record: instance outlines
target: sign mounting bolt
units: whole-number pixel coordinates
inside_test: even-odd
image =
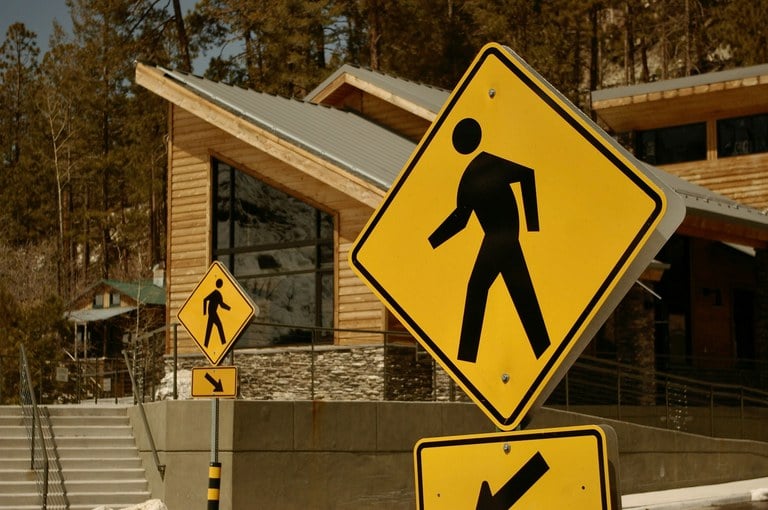
[[[496,90],[494,88],[490,88],[488,92],[488,94],[490,98],[494,98],[496,94]]]
[[[501,379],[504,384],[508,383],[510,379],[510,378],[509,374],[505,373],[504,372],[501,376]]]
[[[511,450],[511,447],[509,443],[504,443],[503,446],[503,450],[505,454],[509,454]]]

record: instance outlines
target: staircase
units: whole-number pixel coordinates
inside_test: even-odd
[[[102,505],[117,509],[150,500],[146,478],[125,407],[113,406],[52,406],[47,409],[54,438],[55,452],[49,451],[49,459],[58,456],[58,463],[51,467],[52,473],[60,467],[68,508],[75,510],[89,510]],[[0,510],[41,509],[34,474],[29,468],[29,444],[22,420],[21,407],[0,406]],[[49,508],[65,508],[49,504]]]

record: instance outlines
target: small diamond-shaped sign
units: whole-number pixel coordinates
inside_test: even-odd
[[[258,309],[227,269],[219,261],[214,261],[177,314],[177,318],[190,334],[201,350],[213,365],[218,365],[233,346],[238,337],[250,323]]]

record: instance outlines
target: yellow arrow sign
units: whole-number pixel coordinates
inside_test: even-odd
[[[218,365],[232,347],[239,336],[250,323],[257,311],[256,307],[224,265],[215,260],[177,314],[178,321],[185,327],[212,365]]]
[[[192,369],[191,393],[193,397],[210,397],[233,398],[237,396],[238,384],[238,368],[234,366],[224,366],[222,367],[196,367]]]
[[[465,391],[503,431],[514,429],[532,410],[541,405],[573,361],[682,220],[685,211],[680,197],[609,137],[508,49],[492,43],[483,49],[460,82],[351,250],[349,261],[358,274]]]
[[[417,508],[421,510],[454,509],[458,508],[484,510],[514,510],[567,508],[571,510],[608,510],[618,508],[618,481],[611,478],[611,463],[618,453],[609,451],[609,444],[615,444],[615,434],[612,429],[592,426],[553,429],[423,439],[418,442],[414,450]],[[614,436],[612,442],[608,442],[607,434]]]

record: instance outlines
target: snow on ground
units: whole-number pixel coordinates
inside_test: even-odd
[[[123,508],[123,510],[168,510],[167,506],[159,499],[154,499],[132,506]],[[111,507],[103,506],[99,506],[93,510],[113,510]]]

